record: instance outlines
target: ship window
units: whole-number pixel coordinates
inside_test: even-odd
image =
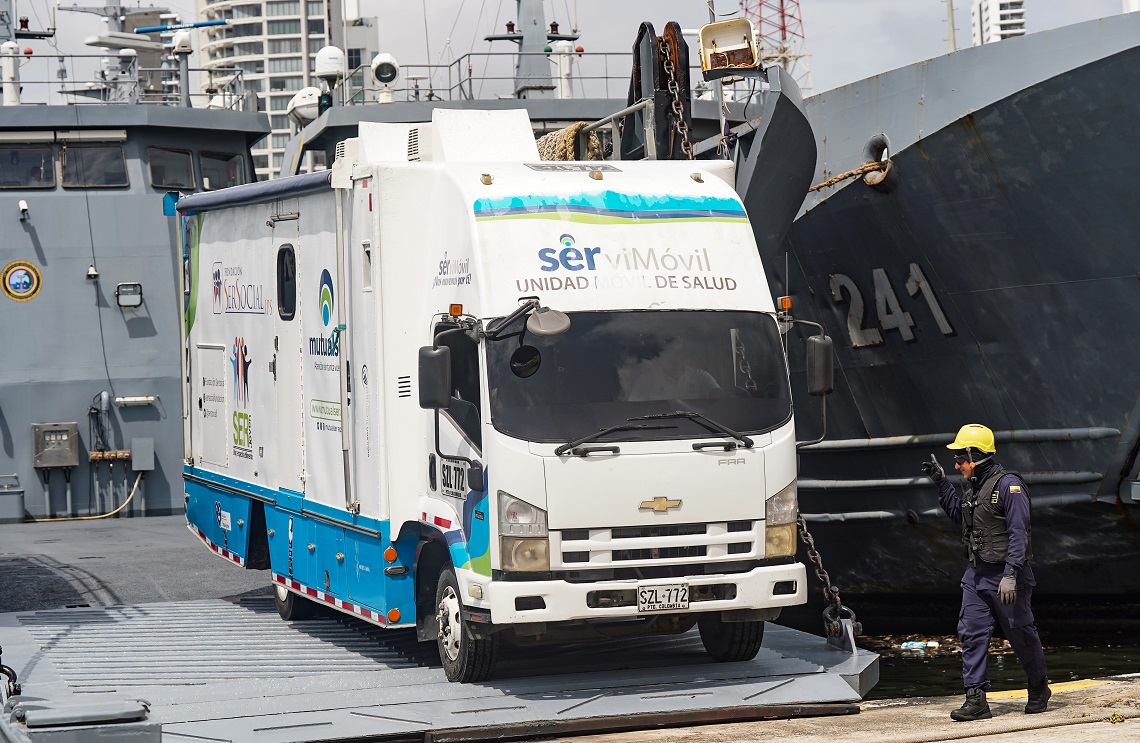
[[[150,176],[153,186],[160,188],[195,189],[195,184],[192,168],[192,160],[190,151],[168,149],[156,147],[147,147]]]
[[[203,188],[208,191],[247,183],[248,179],[244,164],[242,155],[232,154],[208,153],[202,152],[200,156],[200,167],[203,179]]]
[[[294,319],[296,307],[296,266],[294,248],[289,244],[284,244],[279,249],[277,257],[277,303],[281,319],[288,321]]]
[[[52,188],[55,186],[54,158],[52,148],[40,146],[13,146],[0,148],[0,189]]]
[[[124,187],[129,185],[123,148],[119,146],[64,146],[62,153],[62,185],[66,188],[89,188]]]

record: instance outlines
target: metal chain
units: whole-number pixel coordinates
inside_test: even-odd
[[[797,521],[799,536],[805,545],[808,556],[814,566],[815,574],[822,584],[821,588],[826,606],[824,612],[825,626],[828,636],[837,637],[843,632],[840,620],[846,618],[852,621],[855,634],[862,634],[862,625],[856,621],[855,613],[850,609],[842,604],[838,587],[832,585],[829,575],[823,566],[822,559],[815,545],[814,539],[809,532],[803,514],[798,514]]]
[[[737,369],[748,379],[745,383],[745,389],[749,391],[756,391],[758,386],[751,374],[751,367],[746,355],[747,351],[740,332],[734,331],[736,333],[735,340],[735,350],[738,355]]]
[[[664,38],[659,38],[659,47],[664,69],[666,74],[668,90],[672,98],[671,106],[673,115],[673,127],[681,141],[680,148],[686,159],[690,160],[694,159],[689,129],[684,117],[684,111],[676,69],[671,53],[671,49]]]
[[[811,186],[807,191],[812,192],[820,189],[828,187],[844,180],[871,172],[883,170],[888,166],[889,161],[876,161],[867,163],[854,169],[835,176],[815,185]]]

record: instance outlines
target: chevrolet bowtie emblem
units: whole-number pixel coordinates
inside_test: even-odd
[[[668,511],[669,509],[680,508],[682,504],[682,500],[671,500],[665,497],[660,496],[650,500],[641,502],[640,507],[641,510],[652,510],[659,513]]]

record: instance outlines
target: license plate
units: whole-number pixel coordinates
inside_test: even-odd
[[[680,583],[668,584],[648,585],[639,587],[637,593],[639,613],[678,610],[685,610],[689,608],[689,589],[687,584]]]

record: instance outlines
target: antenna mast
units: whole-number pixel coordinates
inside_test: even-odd
[[[810,68],[807,59],[806,44],[799,0],[740,0],[741,7],[746,17],[753,21],[757,28],[761,47],[762,62],[779,64],[792,76],[805,94],[809,94],[812,88]]]

